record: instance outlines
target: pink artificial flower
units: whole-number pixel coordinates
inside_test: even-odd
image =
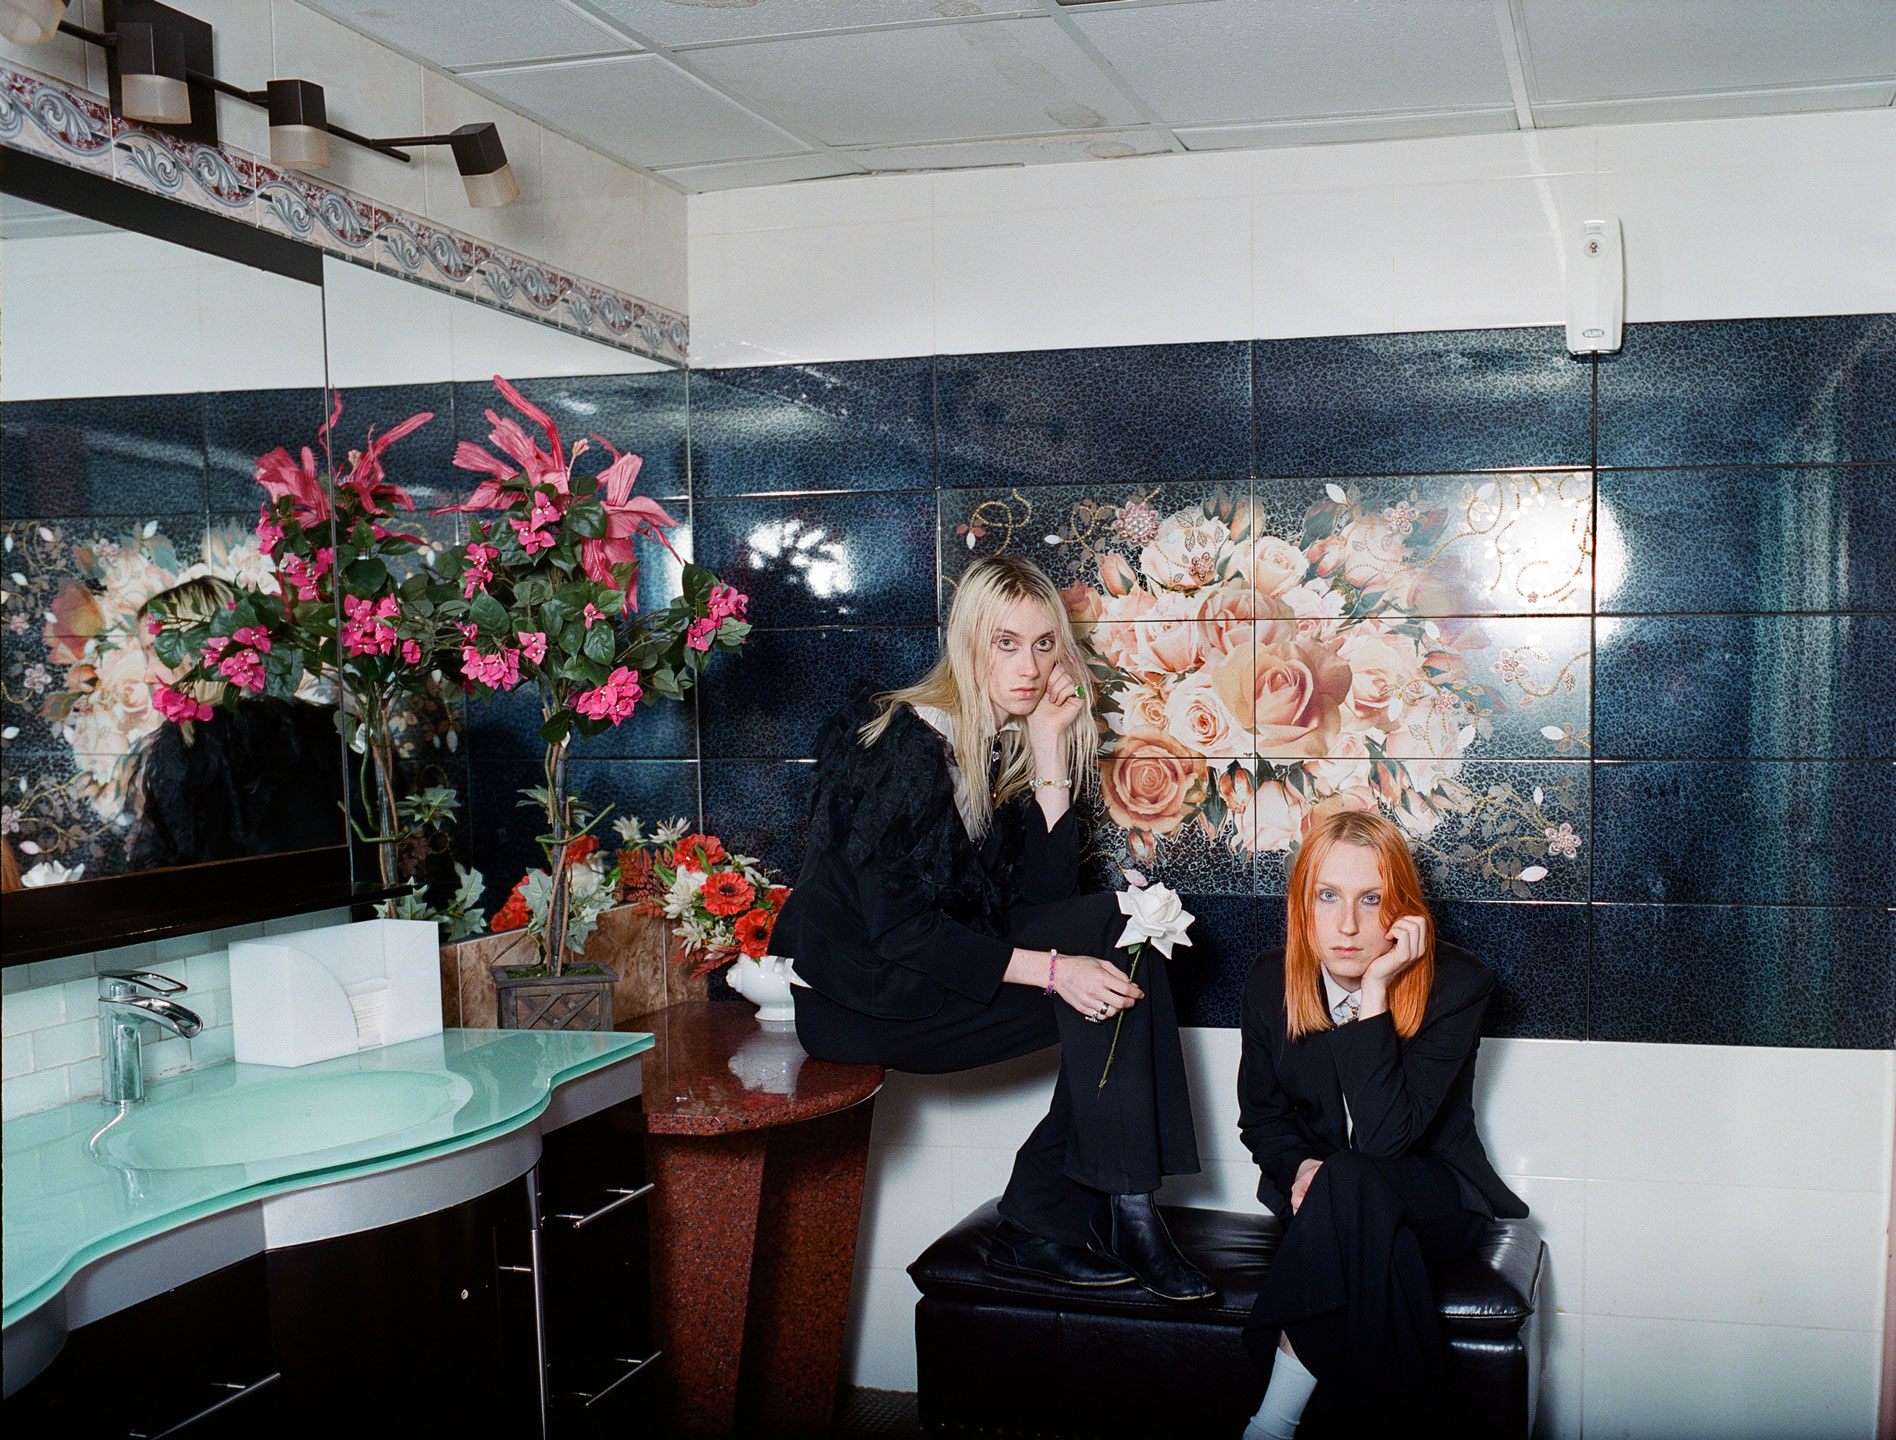
[[[512,690],[519,682],[519,668],[520,650],[504,646],[500,653],[493,655],[482,655],[471,643],[463,647],[463,669],[468,679],[498,690]]]
[[[708,651],[721,622],[710,618],[703,618],[693,621],[688,631],[686,642],[689,648],[701,651]]]
[[[728,617],[742,621],[746,619],[749,597],[731,586],[719,583],[714,585],[709,597],[708,606],[710,619],[720,622]]]
[[[155,637],[163,632],[163,624],[155,618],[147,621],[147,633]],[[593,607],[587,606],[589,613]]]
[[[292,516],[307,527],[330,519],[331,509],[328,495],[317,471],[314,453],[309,446],[301,448],[300,467],[285,447],[279,447],[258,459],[254,477],[273,500],[288,497],[292,502]]]
[[[254,649],[235,649],[223,654],[216,667],[217,671],[228,681],[243,690],[254,693],[262,690],[266,682],[262,659]]]
[[[604,684],[575,698],[574,707],[582,714],[595,720],[609,719],[615,727],[631,716],[642,692],[636,673],[622,666],[614,670]]]
[[[511,518],[508,523],[518,536],[522,546],[530,556],[540,550],[552,548],[557,542],[555,536],[546,533],[544,526],[559,519],[559,511],[544,495],[536,493],[529,513],[525,519]]]
[[[206,721],[212,718],[213,711],[210,704],[195,700],[161,683],[152,690],[152,704],[166,719],[180,723],[193,720]]]
[[[346,595],[343,602],[345,618],[340,631],[340,641],[350,656],[391,654],[399,639],[395,628],[385,622],[399,614],[399,601],[393,596],[387,596],[378,602]]]
[[[260,509],[260,519],[255,532],[260,542],[260,553],[267,558],[273,557],[285,534],[283,528],[275,523],[271,515],[269,506],[267,504]]]
[[[466,552],[469,564],[464,573],[464,599],[471,599],[477,590],[484,591],[488,582],[494,578],[490,563],[499,553],[497,547],[475,543],[469,545]]]
[[[607,516],[607,536],[582,541],[581,559],[586,575],[599,584],[616,584],[613,574],[614,567],[636,562],[633,541],[640,532],[652,536],[677,556],[677,552],[662,531],[678,524],[657,502],[630,494],[642,464],[642,458],[632,453],[619,454],[604,437],[596,437],[616,457],[600,475],[599,497]],[[636,585],[629,580],[625,587],[624,612],[636,610]]]
[[[416,640],[410,639],[403,642],[401,650],[402,657],[405,663],[412,665],[419,663],[422,654],[421,648]]]
[[[331,568],[334,552],[332,547],[322,547],[316,550],[314,564],[297,555],[286,555],[279,565],[279,574],[285,595],[293,586],[300,600],[313,600],[318,598],[317,582]]]
[[[582,612],[585,628],[589,630],[595,622],[606,618],[605,613],[588,601]]]
[[[466,504],[442,508],[431,513],[511,508],[520,498],[519,492],[504,491],[501,484],[525,471],[533,484],[549,484],[562,495],[567,493],[568,473],[564,450],[555,423],[501,377],[494,376],[495,385],[513,407],[543,428],[547,449],[535,445],[518,422],[498,416],[490,409],[484,413],[493,427],[488,438],[517,464],[511,466],[476,444],[463,440],[457,447],[452,463],[459,468],[493,477],[479,483]]]
[[[388,447],[432,420],[434,412],[420,412],[394,427],[378,440],[371,425],[368,431],[364,451],[349,451],[351,471],[337,481],[340,487],[354,492],[365,510],[377,515],[390,513],[382,502],[387,501],[405,510],[414,510],[412,498],[402,489],[387,482],[381,459]],[[340,416],[342,407],[339,395],[330,422],[331,427]]]
[[[259,626],[251,626],[238,629],[232,637],[233,642],[240,645],[249,645],[264,654],[270,653],[272,646],[271,637]]]
[[[547,638],[545,632],[527,632],[523,631],[518,634],[522,652],[531,663],[538,664],[543,663],[547,650]]]
[[[214,636],[209,639],[200,652],[204,663],[213,667],[218,663],[222,653],[232,642],[229,636]]]

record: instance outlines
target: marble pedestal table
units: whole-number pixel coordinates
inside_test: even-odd
[[[696,1437],[758,1432],[816,1436],[828,1432],[837,1387],[863,1191],[873,1098],[884,1076],[881,1067],[813,1061],[802,1052],[791,1025],[765,1026],[747,1003],[687,1001],[628,1020],[619,1028],[652,1033],[656,1044],[644,1058],[644,1104],[648,1174],[652,1183],[650,1230],[654,1319],[672,1425],[677,1434]]]

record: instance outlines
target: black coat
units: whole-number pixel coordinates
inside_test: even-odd
[[[1354,1148],[1368,1155],[1390,1158],[1413,1154],[1437,1157],[1455,1169],[1468,1207],[1506,1218],[1526,1217],[1527,1206],[1500,1180],[1486,1155],[1474,1122],[1472,1092],[1482,1016],[1496,981],[1475,955],[1437,941],[1435,979],[1421,1026],[1412,1038],[1402,1040],[1389,1013],[1288,1040],[1284,1004],[1284,957],[1281,949],[1260,957],[1247,978],[1242,1024],[1242,1056],[1238,1083],[1241,1137],[1262,1170],[1258,1198],[1276,1214],[1289,1215],[1288,1197],[1302,1160],[1325,1158],[1352,1143],[1343,1104],[1354,1121]]]
[[[772,932],[772,951],[795,959],[798,975],[827,998],[872,1016],[914,1020],[935,1014],[949,990],[985,1004],[997,993],[1014,948],[1006,939],[1008,910],[1017,903],[1049,903],[1071,897],[1077,885],[1081,838],[1071,809],[1049,830],[1038,805],[1024,796],[998,808],[981,845],[972,842],[954,804],[950,748],[937,731],[906,705],[900,706],[875,746],[860,745],[856,731],[876,713],[867,694],[829,722],[818,741],[811,835],[800,876]]]

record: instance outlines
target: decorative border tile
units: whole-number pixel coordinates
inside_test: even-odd
[[[534,258],[507,251],[405,211],[387,207],[302,173],[281,170],[240,149],[184,141],[115,116],[99,97],[48,78],[0,64],[0,144],[100,174],[132,187],[192,205],[469,300],[585,336],[596,341],[680,366],[688,363],[688,318],[649,302],[552,269]]]

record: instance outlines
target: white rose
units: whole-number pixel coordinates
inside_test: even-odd
[[[1207,674],[1200,672],[1185,678],[1173,687],[1164,705],[1165,732],[1202,755],[1219,756],[1248,752],[1248,740],[1243,752],[1238,751],[1241,728],[1213,687]]]
[[[1153,884],[1140,889],[1129,889],[1118,893],[1118,905],[1129,921],[1115,944],[1122,947],[1151,943],[1169,959],[1175,946],[1193,944],[1185,932],[1196,918],[1184,909],[1177,893],[1164,884]]]

